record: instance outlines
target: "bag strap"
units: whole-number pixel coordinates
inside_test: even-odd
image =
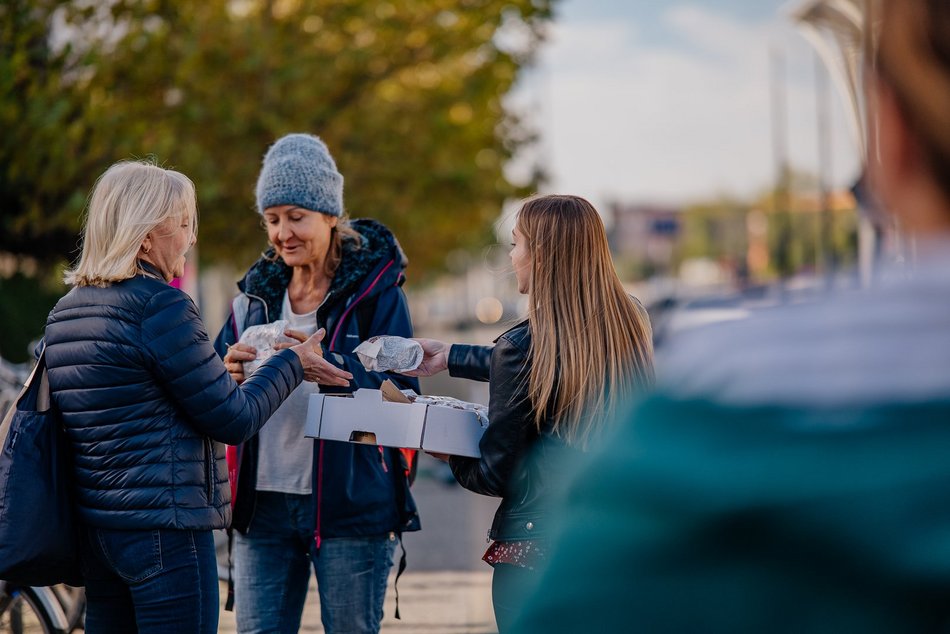
[[[37,368],[42,365],[38,379],[39,385],[37,395],[36,412],[45,412],[49,410],[51,406],[51,395],[48,378],[48,373],[45,361],[45,349],[41,354],[40,359],[37,364]]]
[[[20,402],[36,381],[38,381],[36,411],[44,412],[49,409],[51,400],[45,360],[45,344],[39,357],[24,385],[8,409],[0,423],[0,444],[5,442],[14,416]]]

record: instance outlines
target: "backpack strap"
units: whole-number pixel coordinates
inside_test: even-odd
[[[234,529],[230,527],[227,528],[228,546],[228,568],[227,591],[227,596],[225,606],[225,611],[233,612],[235,596],[234,590],[233,567],[232,554],[234,535]]]
[[[415,481],[418,469],[418,451],[414,449],[399,448],[399,451],[401,455],[403,463],[402,466],[408,483],[411,487]]]
[[[399,602],[398,581],[405,570],[407,566],[407,560],[405,548],[401,532],[398,537],[402,553],[398,565],[396,576],[394,581],[395,601],[395,618],[401,620],[401,617],[399,607]]]

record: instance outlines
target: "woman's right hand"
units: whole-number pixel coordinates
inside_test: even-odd
[[[239,343],[235,343],[228,348],[223,360],[228,372],[235,381],[240,385],[245,379],[244,370],[244,362],[256,360],[257,353],[255,348],[246,344]]]
[[[447,369],[448,365],[448,355],[451,345],[444,342],[432,339],[414,338],[413,340],[419,343],[422,347],[424,354],[423,359],[419,367],[413,370],[402,372],[405,376],[422,377],[431,376]]]
[[[349,372],[336,367],[323,357],[320,344],[326,333],[325,328],[321,328],[300,344],[290,347],[299,357],[304,369],[304,379],[322,385],[348,387],[353,375]]]

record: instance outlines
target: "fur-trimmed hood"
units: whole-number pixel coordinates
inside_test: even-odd
[[[381,280],[380,288],[396,283],[407,265],[408,261],[396,238],[386,226],[372,219],[354,219],[349,224],[360,236],[360,245],[353,239],[344,239],[341,262],[331,283],[326,304],[332,305],[344,298],[351,297],[374,280],[369,277],[376,269],[393,259],[394,265],[385,270],[385,276],[392,279]],[[292,269],[270,247],[250,268],[238,285],[242,292],[261,298],[265,303],[272,320],[280,313],[284,294],[292,275]]]

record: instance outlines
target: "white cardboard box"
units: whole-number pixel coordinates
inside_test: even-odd
[[[479,441],[485,429],[474,412],[443,406],[412,403],[392,384],[387,381],[380,389],[358,389],[352,396],[315,394],[310,396],[305,432],[306,437],[415,449],[461,456],[480,457]]]

